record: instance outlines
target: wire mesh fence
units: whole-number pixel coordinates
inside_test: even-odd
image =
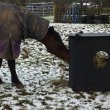
[[[27,3],[25,7],[27,10],[37,14],[39,16],[44,17],[49,16],[53,16],[53,11],[54,7],[53,9],[54,3],[52,2],[41,2],[37,3]]]

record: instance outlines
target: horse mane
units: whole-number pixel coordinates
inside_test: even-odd
[[[48,28],[48,32],[50,35],[54,35],[55,39],[62,42],[62,40],[60,34],[56,31],[55,31],[53,26],[51,26]]]

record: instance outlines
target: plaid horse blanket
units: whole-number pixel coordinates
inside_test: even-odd
[[[50,23],[46,20],[37,16],[37,15],[31,13],[26,11],[22,11],[15,5],[8,4],[2,3],[0,3],[0,58],[4,59],[11,60],[18,58],[20,53],[20,48],[21,40],[26,37],[27,38],[33,38],[37,40],[41,40],[43,38],[47,31],[49,24]]]

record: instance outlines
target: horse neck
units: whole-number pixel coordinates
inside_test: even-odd
[[[47,44],[49,40],[49,36],[50,36],[48,32],[47,30],[47,32],[43,38],[40,42],[44,44],[44,45],[48,45]]]

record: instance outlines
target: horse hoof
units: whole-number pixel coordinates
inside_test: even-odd
[[[15,88],[22,89],[24,88],[24,85],[21,83],[12,83],[17,87]]]
[[[19,89],[23,89],[24,87],[24,85],[22,84],[15,84],[15,86]]]

